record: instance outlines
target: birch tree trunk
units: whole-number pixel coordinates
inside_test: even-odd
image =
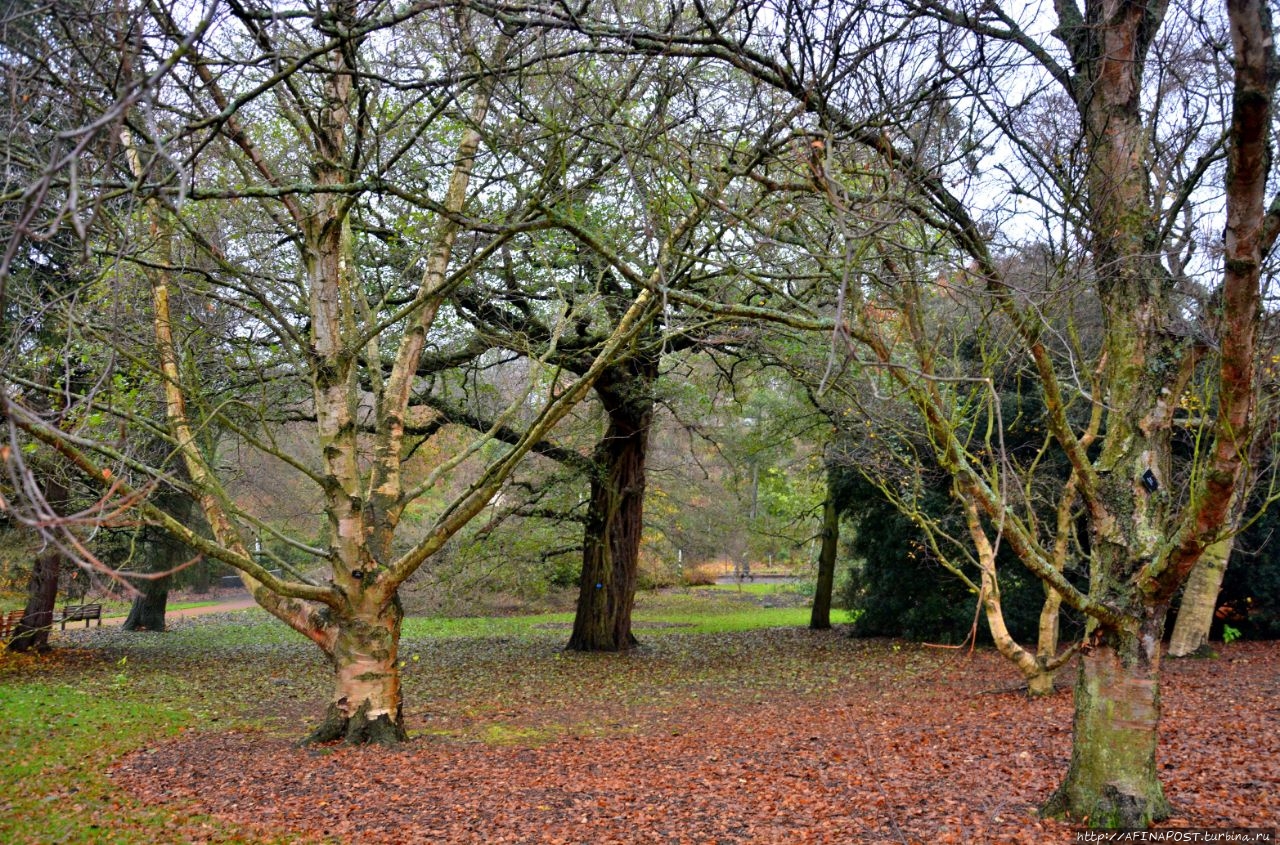
[[[1082,657],[1076,689],[1071,761],[1064,781],[1042,810],[1049,815],[1068,815],[1099,828],[1144,828],[1171,813],[1156,766],[1160,709],[1158,677],[1163,619],[1161,608],[1151,608],[1139,630],[1111,630],[1095,627]]]
[[[1209,637],[1219,594],[1234,542],[1234,536],[1219,541],[1208,547],[1193,568],[1183,589],[1182,597],[1168,648],[1168,656],[1176,658],[1210,654]]]

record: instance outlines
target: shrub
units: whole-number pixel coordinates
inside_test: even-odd
[[[642,590],[655,590],[660,588],[674,586],[677,582],[677,576],[673,569],[658,556],[650,552],[642,550],[638,559],[637,587]]]
[[[682,573],[681,580],[685,586],[712,586],[716,584],[718,575],[718,568],[709,563],[701,563],[686,567]]]

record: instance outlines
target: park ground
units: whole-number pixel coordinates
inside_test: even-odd
[[[322,712],[329,681],[320,653],[256,609],[177,619],[166,634],[128,634],[113,628],[68,631],[48,657],[0,657],[0,842],[7,843],[660,843],[1042,843],[1071,841],[1074,825],[1039,819],[1034,813],[1066,769],[1070,739],[1070,672],[1056,696],[1031,703],[1017,691],[1017,674],[996,654],[806,631],[806,611],[763,587],[645,594],[636,615],[643,648],[626,656],[565,654],[567,616],[407,620],[402,648],[409,743],[400,748],[297,748],[296,741]],[[1167,661],[1164,670],[1161,768],[1175,815],[1163,827],[1280,827],[1280,644],[1236,642],[1214,660]]]

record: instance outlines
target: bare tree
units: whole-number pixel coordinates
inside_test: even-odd
[[[419,368],[433,344],[446,349],[457,336],[449,298],[516,233],[550,225],[537,209],[553,187],[511,150],[494,105],[539,49],[537,36],[470,20],[464,10],[396,10],[380,4],[338,2],[302,17],[251,4],[226,6],[203,39],[188,31],[189,22],[155,4],[131,44],[133,72],[140,76],[181,44],[186,55],[146,107],[133,108],[93,187],[122,199],[102,212],[89,240],[111,272],[112,293],[150,311],[155,352],[148,356],[127,327],[85,310],[77,313],[83,335],[127,358],[165,398],[166,438],[191,480],[165,479],[197,500],[213,535],[209,539],[153,503],[139,503],[141,514],[193,549],[238,568],[260,605],[317,644],[334,665],[334,690],[328,714],[310,739],[392,743],[404,737],[397,657],[401,618],[397,588],[487,504],[522,457],[587,394],[600,374],[642,330],[656,310],[654,293],[640,289],[595,346],[585,349],[582,375],[566,379],[546,359],[564,331],[566,310],[558,298],[539,305],[553,332],[530,357],[539,373],[521,394],[505,397],[501,420],[523,423],[519,442],[493,452],[462,490],[439,487],[450,469],[479,456],[485,435],[418,478],[406,478],[401,465],[413,448]],[[321,545],[253,516],[231,497],[211,429],[229,431],[241,447],[260,450],[319,489],[328,523]],[[67,432],[15,407],[13,422],[114,495],[134,492],[129,478],[165,477],[161,470],[89,431]],[[321,569],[277,577],[249,553],[249,537],[266,533],[315,559]],[[433,490],[445,498],[428,531],[406,547],[395,542],[405,509]],[[293,415],[315,419],[314,452],[295,455],[275,442],[276,423]],[[125,426],[143,423],[119,396],[100,395],[93,403]],[[402,249],[398,267],[365,263],[383,241]]]
[[[1280,214],[1265,207],[1276,63],[1269,10],[1265,3],[1231,0],[1223,14],[1204,16],[1165,3],[1055,2],[1056,25],[1050,32],[995,5],[924,1],[885,6],[832,2],[816,14],[798,4],[698,6],[650,26],[617,13],[490,5],[497,19],[553,21],[647,52],[715,56],[797,98],[817,123],[810,157],[814,180],[841,217],[846,246],[828,312],[806,308],[782,288],[767,318],[798,325],[800,316],[831,321],[838,343],[880,369],[916,410],[917,420],[981,532],[993,532],[1089,622],[1077,688],[1072,762],[1062,785],[1045,808],[1103,826],[1143,826],[1169,813],[1156,768],[1160,647],[1168,603],[1206,549],[1232,531],[1231,511],[1256,431],[1263,258],[1271,251]],[[958,295],[982,298],[1015,339],[1043,394],[1045,426],[1070,465],[1087,527],[1090,587],[1081,591],[1064,578],[1001,466],[956,414],[966,396],[928,335],[923,305],[940,278]],[[1002,263],[1001,250],[1025,238],[1026,226],[1038,230],[1033,239],[1079,255],[1086,266],[1070,296],[1095,303],[1102,320],[1095,357],[1085,358],[1072,338],[1057,335],[1035,298],[1025,296]],[[1172,447],[1179,398],[1201,360],[1216,368],[1213,414],[1187,473],[1175,474]],[[868,311],[867,274],[878,277],[904,310],[892,321]],[[1190,50],[1199,72],[1166,85],[1185,63],[1165,59]],[[902,252],[950,256],[943,264],[902,262]],[[890,230],[908,216],[920,224],[907,239]],[[1036,120],[1054,123],[1053,133],[1030,131]],[[1223,231],[1218,252],[1209,229]]]

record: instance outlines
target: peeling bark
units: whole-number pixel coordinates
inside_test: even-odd
[[[1093,644],[1082,657],[1076,695],[1071,762],[1065,780],[1042,810],[1045,815],[1071,817],[1098,828],[1145,828],[1171,814],[1158,777],[1156,762],[1160,708],[1158,678],[1163,612],[1151,612],[1138,632],[1094,630]]]
[[[1234,537],[1219,541],[1207,548],[1191,572],[1183,591],[1182,598],[1168,649],[1168,656],[1176,658],[1201,654],[1207,650],[1218,597],[1234,542]]]
[[[379,612],[375,608],[363,607],[352,618],[340,620],[331,658],[335,673],[334,696],[329,705],[325,718],[304,741],[308,744],[325,743],[341,739],[348,744],[394,744],[408,739],[404,728],[399,670],[397,660],[402,614],[397,600]]]

